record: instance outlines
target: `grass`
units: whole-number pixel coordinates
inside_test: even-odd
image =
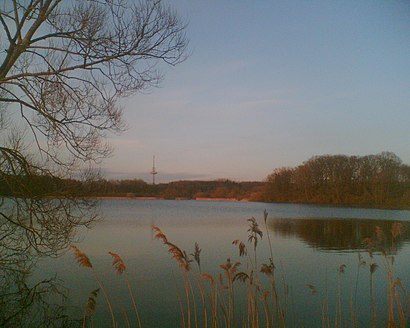
[[[291,306],[290,288],[283,273],[278,277],[270,235],[267,225],[268,214],[265,210],[263,220],[264,232],[254,217],[248,220],[248,237],[246,241],[235,240],[231,243],[238,249],[238,261],[229,258],[219,266],[219,273],[204,272],[201,266],[201,249],[196,242],[192,254],[187,252],[169,240],[165,233],[157,226],[152,227],[155,239],[162,243],[178,266],[183,284],[183,291],[177,297],[180,309],[180,324],[182,328],[217,327],[242,327],[246,328],[304,326],[295,319],[299,312]],[[381,327],[380,314],[383,310],[387,319],[382,325],[389,328],[398,327],[404,328],[408,325],[410,306],[409,295],[401,280],[395,276],[394,259],[396,239],[400,237],[402,226],[398,223],[393,223],[391,231],[386,232],[377,227],[374,236],[364,239],[367,250],[368,261],[359,253],[356,271],[351,274],[349,289],[345,287],[347,265],[341,264],[337,270],[337,286],[329,286],[326,274],[325,289],[321,303],[321,322],[317,325],[325,328],[360,327],[361,318],[368,315],[358,310],[358,294],[364,287],[359,284],[367,268],[369,288],[368,303],[370,321],[366,327]],[[98,275],[94,270],[90,260],[82,251],[73,245],[74,254],[80,266],[92,270],[99,287],[91,292],[84,310],[83,327],[93,326],[92,318],[95,312],[98,293],[102,292],[112,319],[111,326],[117,328],[119,319],[115,317],[109,297]],[[386,305],[384,309],[380,308],[374,293],[374,276],[380,265],[375,262],[374,252],[382,249],[380,258],[386,274]],[[129,293],[138,327],[142,327],[136,300],[128,276],[125,263],[118,253],[109,252],[115,272],[123,277]],[[261,243],[266,240],[270,258],[264,261],[259,258],[258,250]],[[318,297],[319,291],[313,284],[304,285],[313,297]],[[334,301],[327,296],[329,287],[338,290]],[[121,312],[126,326],[131,327],[128,315],[123,308]],[[390,245],[386,244],[386,240],[391,240]],[[150,323],[145,323],[145,327],[150,327]],[[344,305],[347,299],[350,306]],[[333,314],[330,309],[336,309]]]

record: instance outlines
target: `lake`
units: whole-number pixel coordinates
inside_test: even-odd
[[[137,320],[124,275],[118,275],[114,270],[109,252],[118,253],[125,263],[127,274],[143,327],[181,327],[181,306],[186,312],[184,281],[184,275],[168,251],[168,247],[154,237],[152,226],[159,226],[171,242],[188,253],[193,253],[195,241],[200,247],[201,270],[212,275],[217,280],[224,271],[220,266],[230,259],[232,263],[241,262],[238,271],[248,272],[249,259],[254,260],[253,244],[248,243],[249,218],[255,218],[263,234],[257,245],[257,265],[268,263],[271,253],[264,222],[264,209],[269,213],[266,223],[270,239],[276,280],[276,293],[288,327],[320,327],[322,320],[328,320],[332,327],[336,325],[351,326],[352,306],[357,327],[370,327],[373,318],[380,327],[386,326],[387,310],[386,296],[388,261],[392,240],[389,236],[394,222],[402,222],[403,233],[393,243],[394,277],[399,277],[403,288],[410,292],[410,211],[323,207],[311,205],[213,201],[121,200],[101,200],[99,204],[103,220],[96,223],[92,229],[78,231],[75,245],[88,255],[98,279],[91,270],[78,265],[71,250],[56,259],[40,259],[30,279],[32,283],[53,277],[65,288],[64,309],[66,315],[81,322],[86,304],[91,292],[99,287],[97,279],[101,281],[111,303],[119,327],[126,327],[129,320],[131,327],[137,327]],[[204,317],[201,305],[201,295],[197,280],[199,273],[195,263],[191,263],[192,268],[190,272],[191,326],[195,327],[194,307],[197,307],[198,326],[202,328]],[[236,306],[231,326],[242,327],[246,321],[246,284],[238,280],[233,283]],[[96,327],[111,327],[111,318],[101,290],[91,297],[96,300],[96,312],[87,323],[93,322]],[[374,237],[377,226],[387,233],[383,245],[376,245],[372,259],[363,242],[364,238]],[[269,289],[269,278],[258,272],[261,293],[258,299],[261,318],[265,317],[262,296],[264,288]],[[237,239],[242,240],[247,247],[249,258],[239,256],[238,247],[231,243]],[[219,306],[230,301],[226,290],[221,290]],[[211,284],[202,280],[203,292],[210,292]],[[274,307],[268,310],[268,317],[276,320]],[[369,264],[379,265],[371,275]],[[359,255],[366,264],[359,265]],[[226,326],[221,313],[221,326]],[[194,304],[191,294],[197,295]],[[211,314],[207,319],[210,327]],[[52,301],[60,300],[55,296]]]

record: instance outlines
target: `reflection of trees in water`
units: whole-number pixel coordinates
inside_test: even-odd
[[[35,283],[28,282],[29,272],[16,272],[9,270],[1,270],[0,295],[0,327],[81,327],[81,320],[71,320],[67,314],[67,309],[63,304],[62,300],[66,297],[66,291],[64,287],[59,284],[56,278],[48,279]]]
[[[76,227],[92,222],[94,215],[90,214],[91,203],[65,198],[53,199],[41,197],[37,198],[0,198],[0,327],[74,327],[79,326],[77,321],[69,319],[64,302],[67,293],[64,287],[58,282],[56,278],[46,279],[39,282],[33,282],[30,275],[38,259],[45,256],[57,256],[74,240]]]
[[[95,204],[93,202],[76,198],[69,198],[65,197],[57,198],[49,198],[44,195],[39,195],[39,197],[31,198],[0,198],[0,230],[1,234],[0,245],[1,248],[12,250],[11,258],[18,257],[27,252],[42,256],[55,256],[68,247],[75,237],[76,229],[82,226],[89,226],[95,219],[95,214],[92,210]],[[1,256],[0,263],[4,264],[2,260],[10,261],[10,257],[2,258]]]
[[[337,250],[341,251],[362,250],[366,248],[363,242],[365,238],[375,237],[375,233],[376,227],[380,227],[385,233],[385,238],[384,242],[378,245],[377,251],[388,250],[392,242],[391,231],[393,223],[398,221],[384,220],[358,219],[307,218],[305,219],[275,219],[270,221],[269,225],[272,230],[279,235],[287,237],[296,237],[305,242],[311,247],[326,250]],[[395,241],[395,246],[396,250],[400,249],[405,241],[410,240],[410,222],[401,222],[403,225],[402,234]]]

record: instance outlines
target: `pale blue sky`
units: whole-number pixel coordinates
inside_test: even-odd
[[[109,139],[115,147],[114,155],[101,165],[108,178],[142,178],[148,181],[153,155],[157,158],[158,181],[163,182],[171,180],[229,178],[235,180],[262,180],[277,167],[298,165],[314,155],[331,154],[363,155],[387,151],[395,152],[405,163],[410,164],[410,1],[312,1],[170,0],[180,15],[188,21],[187,34],[190,40],[190,56],[187,61],[174,68],[164,68],[165,78],[160,87],[132,97],[124,101],[125,117],[129,129],[120,136]]]

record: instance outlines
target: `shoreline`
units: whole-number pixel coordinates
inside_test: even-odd
[[[90,197],[88,198],[99,200],[185,200],[206,201],[221,201],[242,202],[250,202],[250,200],[248,199],[226,198],[209,198],[205,197],[189,198],[178,197],[173,199],[171,199],[160,197],[137,196],[136,196],[93,196],[95,197]]]
[[[216,201],[239,202],[251,202],[273,204],[299,204],[316,206],[325,207],[348,208],[376,209],[383,210],[403,210],[410,211],[410,206],[406,205],[398,206],[388,205],[384,206],[380,206],[365,204],[342,204],[320,203],[298,202],[273,202],[259,201],[251,200],[246,198],[242,199],[234,198],[216,198],[204,197],[190,198],[178,197],[170,199],[170,198],[157,197],[141,196],[96,196],[92,197],[86,197],[88,198],[98,200],[182,200],[205,201]]]

